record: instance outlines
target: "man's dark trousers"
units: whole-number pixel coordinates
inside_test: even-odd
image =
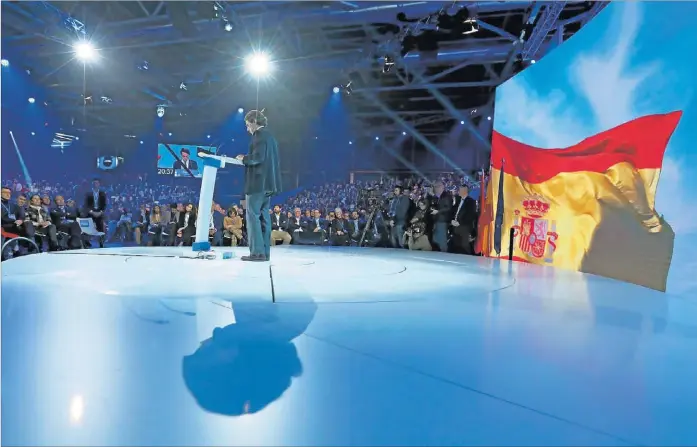
[[[270,201],[270,195],[263,193],[246,194],[247,223],[246,221],[250,254],[253,256],[258,255],[265,256],[267,260],[270,259],[271,231],[271,224],[269,215]],[[262,218],[265,221],[262,227]]]

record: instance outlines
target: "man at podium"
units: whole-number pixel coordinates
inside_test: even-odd
[[[262,262],[270,260],[271,230],[271,224],[269,215],[270,201],[271,197],[280,193],[282,189],[280,163],[277,142],[267,128],[267,119],[261,111],[253,110],[245,114],[245,123],[248,131],[252,137],[247,155],[240,155],[236,157],[245,167],[245,182],[244,187],[247,215],[247,228],[250,251],[250,255],[240,257],[244,261]]]
[[[190,151],[186,148],[182,148],[180,151],[180,160],[175,160],[173,167],[174,170],[183,170],[198,171],[198,165],[195,160],[190,159]]]

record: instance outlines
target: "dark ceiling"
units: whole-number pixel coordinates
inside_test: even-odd
[[[447,132],[454,122],[465,119],[482,132],[490,132],[483,117],[492,114],[493,88],[572,35],[604,5],[597,2],[400,2],[208,2],[107,1],[99,2],[2,2],[2,53],[22,54],[21,63],[32,70],[32,77],[48,90],[46,101],[65,121],[99,135],[136,134],[152,129],[156,106],[167,105],[166,125],[183,133],[202,133],[220,124],[239,107],[265,107],[270,115],[282,116],[288,130],[304,129],[325,103],[333,86],[350,84],[351,92],[346,98],[356,128],[374,134],[376,130],[388,133],[410,128],[429,139]],[[258,83],[243,70],[243,58],[256,48],[268,52],[274,60],[274,76]],[[74,59],[72,44],[84,34],[99,50],[99,61],[85,66]],[[467,35],[447,24],[461,17],[476,17],[478,31]],[[385,54],[396,61],[389,73],[382,73]],[[409,53],[401,58],[402,42],[411,45]],[[111,103],[101,102],[100,97],[110,97]]]

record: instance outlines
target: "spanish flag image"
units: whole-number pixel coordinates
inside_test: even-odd
[[[495,132],[492,139],[491,170],[485,202],[481,214],[478,233],[483,240],[479,241],[483,256],[509,258],[509,233],[513,229],[513,260],[576,270],[595,274],[665,291],[673,250],[674,232],[656,209],[655,199],[666,147],[681,118],[682,111],[665,114],[645,116],[590,137],[569,148],[545,149],[529,146]]]

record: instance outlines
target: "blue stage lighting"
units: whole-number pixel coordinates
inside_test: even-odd
[[[169,135],[167,136],[170,136],[171,138],[172,134],[171,132],[167,134]]]
[[[33,137],[35,134],[35,132],[32,131],[31,134]]]
[[[0,59],[0,64],[4,67],[10,66],[9,65],[9,61],[6,59],[2,59],[1,61]]]
[[[240,107],[239,109],[238,107],[238,113],[240,113],[240,114],[244,113],[244,109]]]
[[[28,102],[32,104],[35,103],[35,98],[31,97],[29,99],[28,97]]]
[[[340,92],[340,88],[338,87],[334,87],[333,89],[333,93],[336,94],[338,94]]]

